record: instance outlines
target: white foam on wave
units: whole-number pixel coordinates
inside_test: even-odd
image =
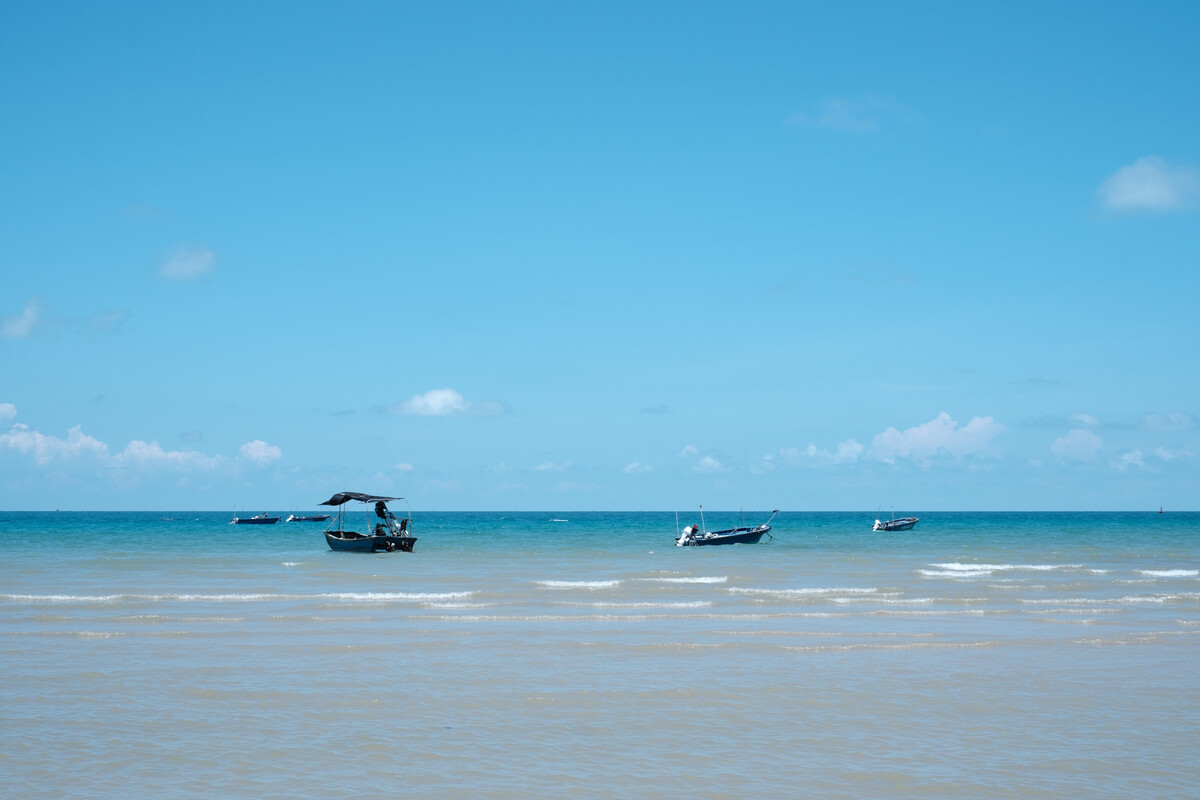
[[[630,602],[626,603],[614,602],[599,602],[588,604],[592,607],[597,608],[639,609],[650,608],[705,608],[713,605],[712,601],[680,601],[678,602]]]
[[[332,600],[382,602],[391,601],[421,601],[450,599],[470,597],[474,591],[439,593],[353,592],[307,594],[261,593],[236,593],[206,594],[198,593],[154,594],[68,595],[47,595],[13,594],[0,595],[0,598],[24,603],[111,604],[122,602],[243,602],[307,600]]]
[[[771,589],[732,587],[728,591],[733,594],[740,594],[761,595],[788,598],[811,597],[826,597],[840,595],[855,595],[876,594],[880,591],[876,588],[809,588],[787,589]]]
[[[421,602],[432,601],[453,600],[470,597],[475,593],[471,591],[462,591],[458,592],[420,593],[370,592],[356,592],[326,593],[315,596],[322,599],[376,602],[399,601],[416,601]]]
[[[1137,571],[1142,574],[1153,577],[1195,577],[1200,576],[1200,570],[1187,569],[1151,570],[1143,569]]]
[[[916,572],[927,577],[939,577],[966,578],[990,576],[997,572],[1027,571],[1044,572],[1065,569],[1077,569],[1082,568],[1082,564],[1001,564],[981,563],[977,564],[954,562],[949,563],[935,563],[928,566],[936,569],[921,569]]]
[[[719,584],[728,582],[728,576],[697,576],[695,577],[675,577],[645,578],[640,580],[665,583],[690,584]]]
[[[109,595],[62,595],[2,594],[0,598],[20,603],[83,603],[87,604],[94,603],[104,604],[117,602],[124,598],[130,597],[130,595],[115,594]]]
[[[1177,593],[1179,594],[1155,595],[1137,595],[1125,596],[1119,599],[1119,602],[1132,604],[1145,603],[1149,603],[1162,604],[1170,602],[1187,601],[1194,601],[1200,598],[1200,593]]]
[[[554,580],[540,580],[536,582],[538,585],[553,589],[575,589],[579,588],[592,590],[599,589],[613,588],[621,584],[622,580],[586,581]]]

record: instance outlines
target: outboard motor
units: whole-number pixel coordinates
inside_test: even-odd
[[[685,546],[694,538],[698,530],[698,526],[693,524],[685,527],[676,541],[676,546]]]

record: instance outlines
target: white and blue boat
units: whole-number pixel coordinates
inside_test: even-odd
[[[774,510],[767,522],[756,526],[746,527],[738,527],[715,531],[707,531],[704,527],[702,506],[701,509],[701,525],[692,524],[683,528],[679,536],[675,541],[676,546],[702,546],[736,544],[751,544],[758,543],[764,535],[769,535],[771,528],[770,523],[779,512],[778,509]]]

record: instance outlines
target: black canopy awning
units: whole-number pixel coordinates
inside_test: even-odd
[[[327,501],[320,503],[320,505],[334,506],[338,506],[350,501],[357,501],[366,503],[383,501],[384,502],[405,499],[401,497],[393,497],[379,496],[355,492],[340,492],[335,494]]]

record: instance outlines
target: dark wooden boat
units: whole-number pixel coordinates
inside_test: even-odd
[[[303,516],[291,515],[284,521],[288,522],[324,522],[331,519],[331,515],[327,514],[323,514],[319,515],[307,515]]]
[[[703,526],[703,515],[701,510],[702,521],[701,525],[690,525],[685,527],[675,542],[676,546],[702,546],[736,544],[751,544],[758,543],[764,535],[769,535],[771,528],[770,523],[778,512],[776,508],[766,523],[751,527],[738,527],[716,531],[704,531]]]
[[[278,522],[280,518],[278,516],[272,517],[264,513],[247,518],[235,517],[231,520],[231,524],[274,524]]]
[[[339,492],[320,505],[338,506],[337,518],[324,533],[328,545],[332,550],[347,552],[411,552],[418,538],[411,535],[411,511],[407,517],[397,519],[387,507],[388,502],[405,500],[404,498],[386,497],[353,492]],[[373,516],[368,514],[364,533],[345,529],[346,519],[345,504],[351,501],[373,505]]]

